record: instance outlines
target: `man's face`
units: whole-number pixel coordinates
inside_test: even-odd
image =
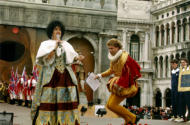
[[[183,67],[187,66],[187,62],[183,60],[181,60],[181,66]]]
[[[58,26],[56,26],[53,31],[53,39],[55,39],[56,41],[57,37],[56,38],[57,35],[61,36],[61,28]]]
[[[176,69],[178,65],[179,64],[173,63],[171,63],[171,65],[172,69]]]
[[[117,47],[112,46],[108,46],[108,49],[111,55],[114,56],[119,50],[119,48]]]

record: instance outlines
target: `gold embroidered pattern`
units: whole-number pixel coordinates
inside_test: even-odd
[[[56,58],[55,65],[55,66],[60,73],[63,73],[65,68],[63,61],[63,58]]]

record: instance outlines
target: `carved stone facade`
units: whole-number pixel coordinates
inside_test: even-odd
[[[190,41],[190,26],[189,22],[190,18],[189,16],[190,12],[190,4],[189,0],[167,0],[154,5],[151,9],[152,17],[154,25],[153,26],[153,30],[152,45],[153,51],[152,60],[154,71],[153,81],[154,101],[153,99],[154,105],[163,106],[163,107],[168,106],[169,101],[168,97],[168,93],[170,93],[171,89],[171,74],[170,76],[171,71],[170,66],[171,68],[170,61],[173,59],[187,58],[189,61],[190,59],[189,43]],[[159,100],[160,104],[155,103],[158,96],[159,94]]]
[[[21,30],[27,30],[24,35],[27,36],[28,40],[22,41],[18,39],[14,41],[14,45],[21,44],[25,47],[25,50],[30,54],[26,57],[30,59],[30,63],[19,65],[19,73],[21,74],[24,66],[30,67],[32,68],[27,68],[27,72],[30,73],[35,62],[35,57],[38,49],[41,42],[48,39],[46,35],[45,29],[49,23],[53,20],[60,20],[65,26],[66,30],[63,39],[73,43],[75,48],[82,51],[85,48],[87,52],[82,52],[86,57],[87,62],[85,62],[87,69],[85,69],[87,77],[88,71],[97,73],[102,71],[101,66],[102,60],[108,60],[100,55],[107,49],[101,48],[107,40],[117,35],[116,27],[117,25],[117,18],[116,5],[115,0],[105,1],[101,1],[93,0],[89,1],[71,0],[64,1],[56,0],[48,0],[47,3],[43,3],[43,1],[37,0],[21,0],[15,1],[0,0],[0,28],[9,28],[10,30],[0,30],[4,33],[9,32],[10,36],[2,37],[0,40],[0,44],[3,44],[11,38],[15,36],[20,37],[24,37],[20,35]],[[0,79],[5,80],[8,82],[10,77],[10,72],[12,65],[15,70],[17,66],[15,62],[8,62],[5,60],[0,60],[1,65],[0,68]],[[19,31],[17,35],[12,32],[14,27],[18,27]],[[95,102],[97,98],[105,98],[103,97],[98,97],[98,90],[94,96]],[[72,40],[76,40],[80,43],[77,46],[75,41]],[[6,54],[5,50],[1,56],[5,56]],[[109,62],[103,64],[109,67]]]
[[[137,97],[140,102],[139,106],[150,105],[152,105],[153,92],[152,91],[152,77],[153,71],[151,61],[151,55],[152,51],[151,46],[151,40],[152,30],[151,32],[152,27],[151,16],[150,12],[151,6],[151,2],[149,1],[128,0],[119,0],[118,3],[118,8],[117,23],[118,37],[122,42],[123,40],[123,46],[124,50],[125,50],[130,53],[130,54],[140,65],[142,69],[141,71],[142,75],[142,76],[138,81],[138,82],[140,89],[139,93],[140,91],[139,97]],[[132,46],[136,47],[136,49],[132,49],[134,48]],[[138,57],[136,56],[134,55],[138,55]]]
[[[123,49],[130,53],[131,56],[139,63],[142,68],[142,76],[138,81],[140,89],[138,98],[139,102],[139,106],[149,105],[158,106],[156,98],[160,99],[159,105],[164,107],[168,105],[168,98],[166,98],[170,90],[170,60],[174,58],[186,57],[190,60],[189,44],[190,32],[189,17],[190,9],[188,0],[141,0],[46,0],[21,0],[15,1],[0,0],[0,28],[6,26],[10,29],[15,26],[25,30],[26,35],[29,40],[27,43],[23,43],[25,47],[27,46],[31,59],[31,63],[27,64],[28,67],[34,65],[35,61],[35,56],[41,41],[46,40],[47,38],[45,29],[50,21],[55,20],[59,20],[64,23],[66,30],[63,39],[69,41],[78,40],[79,44],[74,45],[77,49],[88,46],[89,49],[87,55],[89,60],[93,59],[94,63],[90,63],[87,65],[92,65],[94,73],[98,73],[104,71],[109,67],[109,61],[107,57],[108,52],[106,46],[106,42],[111,38],[116,37],[122,41],[123,45]],[[105,85],[108,79],[109,78],[104,78],[100,87],[94,94],[94,101],[99,98],[105,104],[109,96],[109,93]],[[4,74],[6,69],[0,67],[0,79],[8,80]],[[0,60],[1,65],[3,63],[10,70],[12,65],[17,64],[14,62],[7,63],[4,61]],[[16,34],[9,33],[9,38]],[[7,40],[4,38],[0,40],[1,43]],[[181,31],[175,30],[181,27]],[[82,40],[87,41],[87,43],[81,42]],[[20,71],[21,72],[24,65],[22,65]],[[19,43],[24,41],[15,41]],[[6,72],[11,72],[7,70]]]

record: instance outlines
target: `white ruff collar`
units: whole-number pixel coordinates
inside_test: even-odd
[[[121,55],[123,51],[121,50],[119,50],[113,57],[110,53],[109,51],[108,58],[109,60],[113,62],[117,60]]]

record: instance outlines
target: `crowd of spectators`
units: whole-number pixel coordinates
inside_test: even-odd
[[[141,119],[154,119],[163,120],[167,120],[171,118],[172,115],[173,117],[172,110],[170,107],[163,108],[161,107],[155,107],[147,106],[141,107],[133,106],[129,106],[128,109],[135,114],[140,116]]]

